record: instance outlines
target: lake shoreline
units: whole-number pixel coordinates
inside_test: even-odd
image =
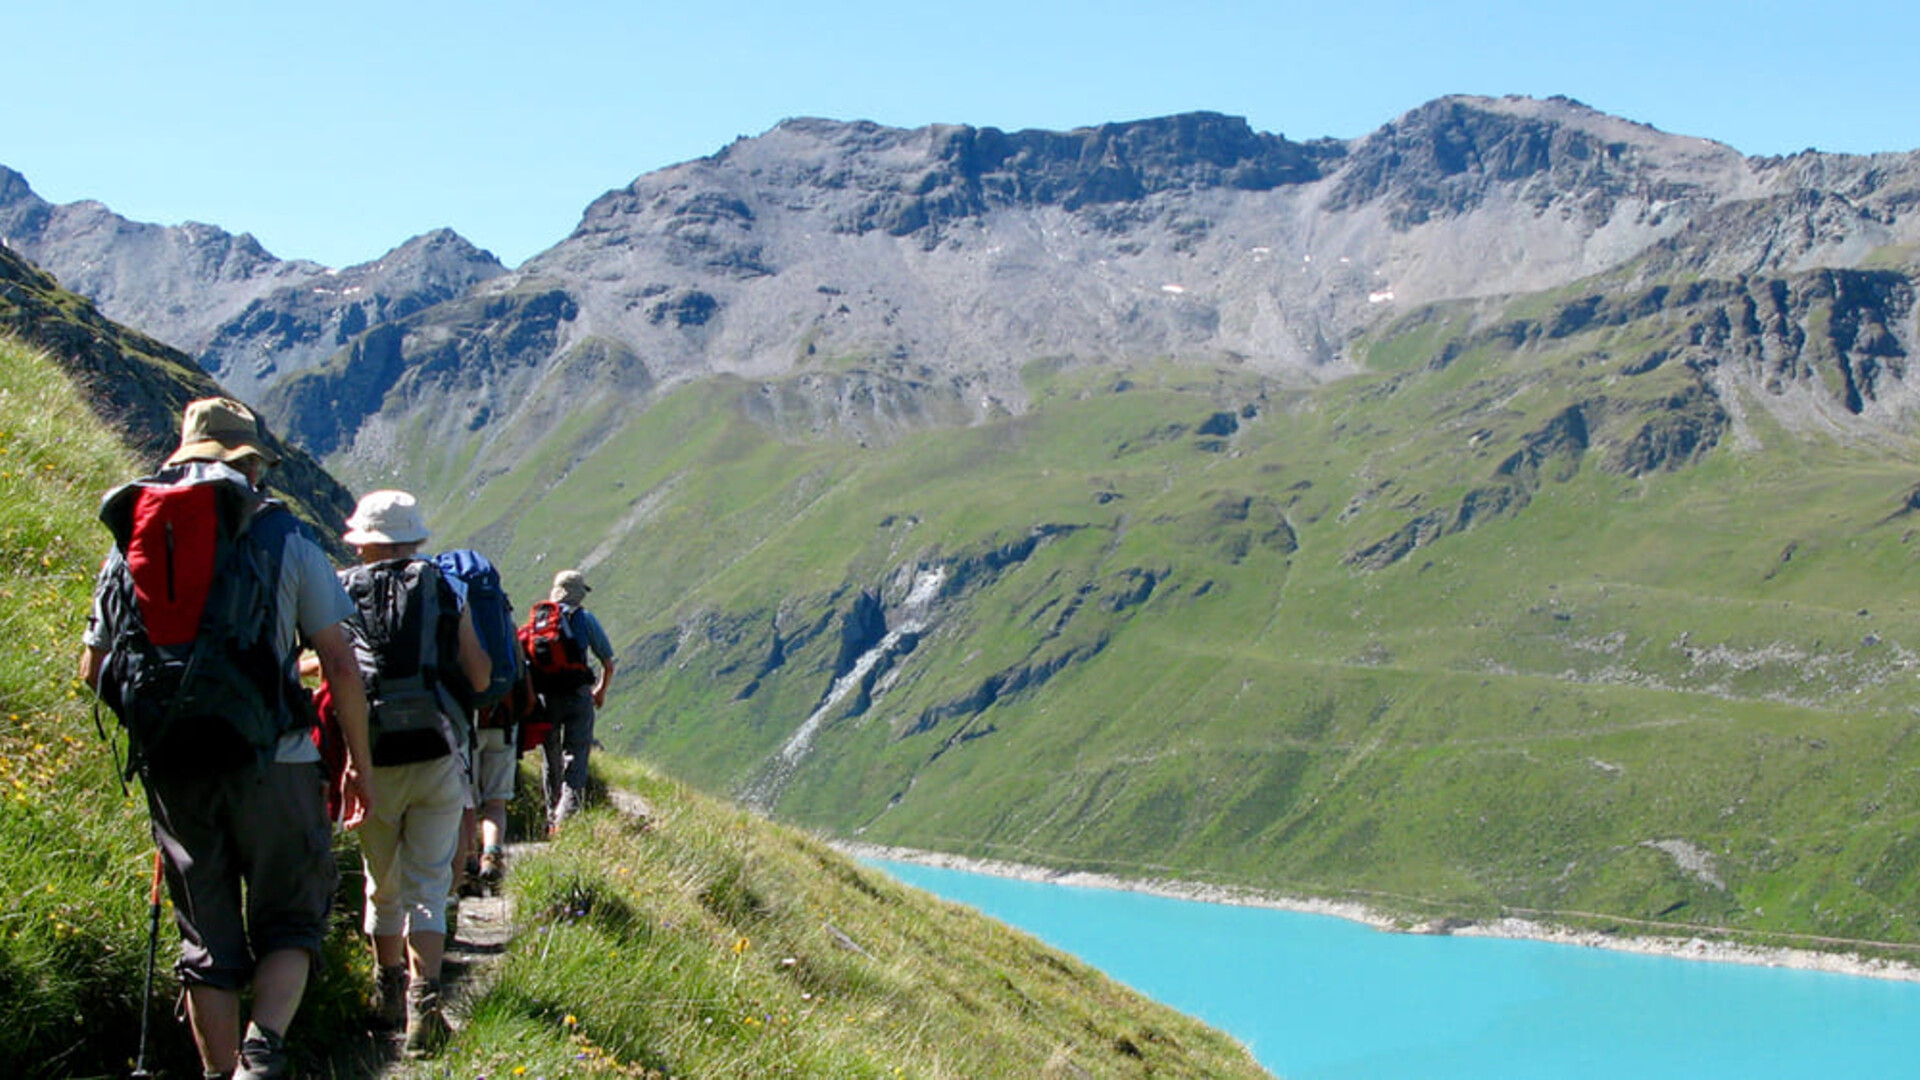
[[[1356,902],[1286,896],[1253,889],[1169,880],[1127,878],[1109,874],[1060,870],[1008,861],[970,858],[944,853],[855,842],[835,842],[833,847],[854,858],[894,861],[1014,879],[1079,887],[1138,892],[1177,899],[1332,916],[1367,925],[1383,932],[1486,937],[1538,941],[1682,959],[1821,972],[1904,982],[1920,982],[1920,965],[1845,952],[1778,946],[1755,946],[1701,937],[1623,936],[1570,928],[1513,916],[1490,920],[1440,919],[1412,926],[1381,911]]]

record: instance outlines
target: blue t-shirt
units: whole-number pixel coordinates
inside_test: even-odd
[[[583,608],[563,604],[562,609],[571,637],[583,644],[600,660],[603,666],[612,661],[614,650],[601,624],[591,612]]]

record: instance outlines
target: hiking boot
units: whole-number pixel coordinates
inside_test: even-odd
[[[420,979],[411,984],[408,995],[408,1017],[404,1047],[406,1058],[417,1059],[430,1057],[443,1047],[453,1032],[442,1011],[442,985],[440,980]]]
[[[233,1075],[235,1080],[264,1080],[289,1076],[289,1066],[282,1036],[250,1022],[239,1050],[239,1065]]]
[[[496,893],[504,878],[504,855],[497,849],[491,849],[482,855],[479,866],[478,879],[489,893]]]
[[[391,967],[383,967],[379,969],[373,997],[373,1017],[375,1025],[385,1030],[397,1030],[406,1024],[406,1007],[410,973],[405,963]]]
[[[480,859],[469,858],[459,878],[457,886],[457,895],[462,898],[478,897],[484,895],[484,886]]]

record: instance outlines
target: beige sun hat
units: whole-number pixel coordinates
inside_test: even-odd
[[[350,545],[420,543],[430,536],[415,497],[405,491],[379,490],[363,496],[346,522],[348,530],[341,538]]]
[[[188,404],[183,414],[180,445],[165,463],[170,466],[189,461],[217,461],[231,463],[249,456],[257,456],[268,465],[278,465],[281,456],[267,445],[263,428],[255,414],[243,404],[231,398],[216,398],[197,399]]]
[[[551,602],[579,604],[591,590],[583,573],[576,569],[568,569],[558,572],[554,577],[550,597]]]

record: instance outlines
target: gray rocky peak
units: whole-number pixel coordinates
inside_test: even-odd
[[[1253,130],[1244,119],[1204,112],[1053,132],[941,124],[909,129],[799,117],[701,158],[648,173],[594,200],[570,235],[511,272],[449,231],[420,236],[373,262],[339,271],[275,260],[249,240],[202,226],[137,226],[91,203],[47,208],[12,174],[0,178],[0,229],[30,237],[23,251],[127,321],[185,346],[241,395],[279,408],[319,446],[348,449],[379,410],[418,410],[454,437],[534,407],[542,388],[588,382],[641,408],[663,388],[715,374],[795,381],[767,397],[769,422],[818,424],[858,400],[876,437],[890,424],[959,423],[1024,407],[1026,366],[1163,360],[1231,364],[1284,381],[1317,382],[1350,373],[1354,338],[1432,301],[1487,302],[1618,272],[1631,282],[1677,273],[1721,278],[1853,268],[1920,240],[1917,156],[1746,158],[1730,147],[1609,116],[1572,100],[1454,96],[1421,105],[1360,139],[1299,141]]]

